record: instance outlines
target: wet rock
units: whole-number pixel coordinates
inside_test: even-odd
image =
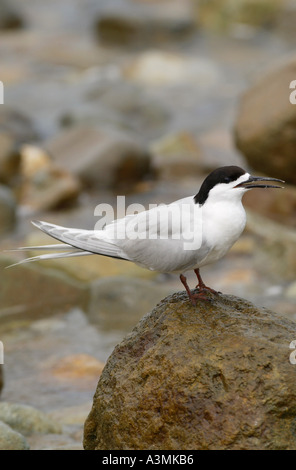
[[[146,312],[153,308],[157,298],[159,300],[169,293],[168,288],[146,279],[130,278],[122,275],[109,278],[105,278],[97,280],[91,283],[90,290],[90,300],[87,311],[87,316],[91,323],[98,325],[101,331],[105,331],[116,330],[128,332]]]
[[[0,450],[29,450],[30,448],[24,436],[14,430],[4,422],[0,421]]]
[[[30,435],[35,433],[48,434],[52,433],[57,434],[61,433],[61,428],[59,424],[55,422],[45,413],[33,407],[28,405],[5,402],[0,402],[0,420],[4,422],[16,431],[24,435]]]
[[[150,171],[150,156],[144,148],[128,135],[117,131],[107,130],[93,126],[86,126],[80,125],[66,130],[46,144],[46,148],[48,152],[58,164],[75,175],[87,186],[93,186],[100,189],[107,188],[114,188],[123,186],[128,187],[132,184],[142,179]]]
[[[5,186],[0,184],[0,235],[10,230],[14,227],[16,220],[16,211],[17,207],[15,198],[12,192],[9,188]]]
[[[295,421],[296,377],[289,359],[289,344],[296,336],[296,324],[264,308],[258,308],[246,300],[231,296],[209,294],[209,301],[199,301],[196,307],[191,306],[186,293],[177,293],[166,298],[150,313],[145,316],[128,336],[114,349],[102,373],[95,395],[92,409],[85,423],[84,440],[84,449],[156,449],[168,450],[213,449],[296,449]]]
[[[248,210],[247,225],[247,230],[256,237],[256,241],[254,253],[254,264],[257,270],[269,278],[276,282],[291,281],[295,279],[296,273],[296,236],[295,229],[276,222],[254,211]]]
[[[81,190],[81,185],[78,179],[65,169],[63,169],[53,162],[49,155],[39,147],[26,145],[21,148],[21,174],[22,182],[20,190],[21,195],[20,200],[21,204],[33,211],[48,210],[57,208],[61,206],[75,202]]]
[[[295,138],[296,112],[296,106],[289,101],[289,97],[293,90],[289,89],[291,81],[295,80],[296,72],[296,57],[292,56],[263,75],[245,92],[240,101],[234,131],[237,148],[241,151],[252,168],[269,175],[283,179],[295,185],[296,181]]]
[[[98,20],[96,23],[95,28],[100,42],[113,45],[145,46],[148,44],[157,44],[169,41],[182,39],[195,31],[196,27],[196,22],[194,6],[191,0],[168,0],[143,2],[139,1],[122,0],[113,5],[109,6],[102,11]]]

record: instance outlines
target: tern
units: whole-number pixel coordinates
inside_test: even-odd
[[[40,260],[97,254],[133,262],[142,267],[162,273],[174,273],[178,274],[191,302],[195,306],[198,299],[207,299],[207,292],[219,293],[204,284],[199,268],[217,261],[225,255],[241,235],[246,225],[246,213],[242,203],[242,197],[249,190],[255,188],[282,188],[282,186],[266,183],[271,182],[285,183],[281,179],[262,176],[253,176],[239,166],[224,166],[214,170],[204,180],[197,194],[135,214],[115,220],[100,230],[89,230],[65,227],[41,221],[31,222],[39,229],[62,243],[51,245],[18,248],[17,250],[53,250],[59,252],[40,255],[25,259],[17,264]],[[193,269],[198,279],[197,292],[191,292],[184,273]]]

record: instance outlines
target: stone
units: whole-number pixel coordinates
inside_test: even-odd
[[[238,107],[236,121],[234,127],[234,137],[237,148],[245,157],[251,168],[267,175],[282,179],[289,183],[296,184],[296,167],[295,150],[296,140],[295,136],[296,114],[296,105],[291,103],[289,98],[293,90],[289,88],[291,82],[296,78],[296,56],[293,55],[287,59],[279,63],[274,67],[260,76],[253,85],[248,88],[241,98]]]
[[[173,86],[186,84],[197,87],[200,89],[212,87],[219,83],[221,76],[218,68],[213,61],[207,59],[197,58],[193,56],[187,56],[180,54],[151,49],[151,50],[145,51],[129,62],[124,68],[124,76],[128,79],[147,86]]]
[[[47,414],[33,407],[28,405],[6,402],[0,402],[0,420],[8,424],[11,428],[24,435],[30,435],[35,433],[44,434],[57,434],[61,433],[61,427],[58,423],[53,421]]]
[[[48,152],[59,165],[79,178],[84,185],[101,189],[122,187],[129,188],[134,183],[144,178],[150,170],[150,156],[145,148],[127,134],[113,130],[109,130],[94,126],[77,125],[66,130],[45,144],[45,148]]]
[[[20,200],[21,204],[32,211],[38,211],[55,209],[64,205],[70,204],[76,201],[80,193],[81,187],[80,181],[67,170],[59,167],[42,148],[30,145],[24,145],[21,150],[21,175],[22,181],[20,191]]]
[[[90,450],[215,450],[296,449],[295,422],[296,377],[294,367],[290,362],[290,342],[296,338],[296,323],[264,308],[258,308],[250,302],[233,296],[208,294],[209,301],[200,300],[194,308],[189,301],[186,292],[172,294],[158,304],[151,313],[147,314],[113,351],[103,371],[94,396],[93,405],[84,427],[84,449]]]
[[[200,2],[199,7],[199,16],[200,24],[204,27],[211,30],[232,30],[233,25],[246,25],[254,27],[269,27],[276,24],[284,2],[281,0],[221,0],[213,0],[210,2]]]
[[[0,421],[0,450],[30,450],[30,447],[24,436],[14,430],[4,422]]]
[[[130,0],[122,0],[115,4],[104,8],[99,17],[95,25],[95,29],[100,43],[107,44],[124,46],[147,46],[147,44],[160,44],[164,42],[178,40],[182,39],[193,33],[196,29],[196,21],[194,5],[190,0],[169,0],[141,2]]]
[[[13,193],[10,188],[0,184],[0,235],[2,235],[14,228],[16,220],[16,215],[17,207],[15,198]]]

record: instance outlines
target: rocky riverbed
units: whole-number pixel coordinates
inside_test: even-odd
[[[137,323],[139,319],[167,295],[182,290],[177,276],[157,275],[120,261],[96,257],[45,262],[3,269],[22,257],[3,251],[20,246],[51,243],[30,224],[30,220],[39,219],[67,226],[93,228],[98,220],[94,210],[99,203],[108,203],[116,208],[118,195],[125,195],[126,204],[167,202],[196,192],[205,175],[218,165],[237,164],[256,173],[274,174],[287,180],[285,191],[251,192],[245,196],[249,224],[244,234],[225,259],[202,270],[205,281],[215,289],[247,299],[259,307],[264,306],[291,320],[296,320],[296,197],[293,129],[296,121],[296,106],[289,102],[289,84],[296,76],[294,19],[296,14],[295,2],[259,1],[248,9],[245,0],[238,1],[233,12],[227,0],[209,8],[196,1],[161,0],[115,0],[106,2],[67,0],[62,2],[0,1],[0,79],[4,85],[4,104],[0,104],[0,339],[4,346],[4,364],[0,372],[1,403],[0,412],[0,448],[61,449],[82,449],[83,424],[91,408],[93,395],[102,369],[113,348]],[[189,275],[189,282],[194,286],[194,277]]]

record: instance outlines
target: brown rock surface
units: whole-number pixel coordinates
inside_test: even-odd
[[[255,84],[248,89],[242,98],[239,106],[237,120],[235,126],[235,138],[237,147],[245,156],[252,168],[269,175],[277,177],[294,184],[296,183],[296,166],[295,151],[296,139],[295,135],[296,115],[296,105],[291,103],[289,99],[290,95],[294,90],[289,88],[291,82],[296,78],[296,60],[293,56],[260,77]]]
[[[289,344],[296,336],[296,324],[266,309],[260,309],[245,300],[236,297],[223,295],[218,296],[209,295],[210,301],[200,301],[196,308],[191,305],[185,293],[176,293],[162,301],[153,311],[145,316],[128,336],[114,349],[102,373],[95,395],[92,409],[85,423],[84,442],[85,449],[151,449],[173,450],[212,449],[296,449],[296,370],[289,360],[290,351]]]

